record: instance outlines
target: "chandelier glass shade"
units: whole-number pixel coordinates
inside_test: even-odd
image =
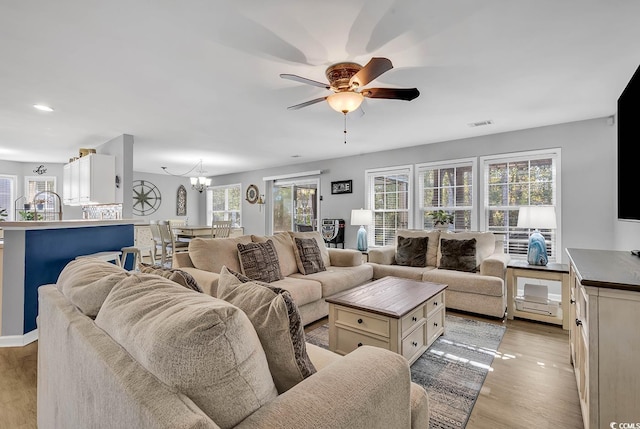
[[[198,175],[195,177],[190,177],[191,188],[201,193],[210,186],[212,182],[211,179],[204,176],[205,171],[202,167],[202,159],[200,159],[198,163],[188,171],[182,174],[174,174],[168,171],[166,167],[161,167],[164,171],[166,173],[173,176],[180,176],[184,177],[195,171]]]
[[[331,108],[338,112],[346,114],[354,111],[359,108],[364,99],[363,95],[357,92],[349,91],[344,91],[342,92],[338,92],[328,96],[327,101]]]

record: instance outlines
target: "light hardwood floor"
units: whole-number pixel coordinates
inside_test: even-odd
[[[525,427],[570,429],[583,428],[579,406],[577,389],[569,359],[568,333],[558,327],[520,320],[505,321],[478,318],[491,323],[506,324],[507,329],[480,394],[467,425],[468,429],[492,429]],[[0,348],[0,429],[36,428],[36,393],[37,341],[27,346],[18,348]],[[306,330],[312,329],[322,323],[326,323],[326,319],[308,326]],[[455,313],[464,317],[474,317],[469,315]]]

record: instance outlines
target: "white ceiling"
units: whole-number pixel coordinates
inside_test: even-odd
[[[176,173],[188,171],[201,157],[208,176],[350,155],[605,116],[614,114],[617,98],[640,62],[640,0],[448,0],[329,0],[209,1],[127,0],[3,1],[0,7],[0,159],[33,162],[66,162],[83,147],[95,147],[122,134],[134,135],[134,171],[161,173],[161,165]],[[343,116],[322,103],[291,112],[285,107],[329,94],[327,90],[279,78],[279,73],[292,73],[325,83],[325,67],[337,62],[354,61],[364,65],[372,56],[388,57],[396,67],[366,86],[371,87],[417,87],[422,95],[412,101],[366,99],[364,116],[348,117],[348,144],[343,144]],[[43,113],[31,107],[38,102],[54,107],[54,113]],[[492,119],[493,125],[471,128],[468,123]]]

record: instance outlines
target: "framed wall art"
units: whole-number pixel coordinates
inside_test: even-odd
[[[331,194],[341,194],[352,193],[352,180],[344,180],[342,181],[335,181],[331,182]]]

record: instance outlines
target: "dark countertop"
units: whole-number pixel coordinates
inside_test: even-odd
[[[640,257],[632,255],[629,251],[618,251],[587,249],[576,249],[568,248],[566,251],[576,270],[576,273],[582,285],[587,286],[628,290],[640,292]]]

